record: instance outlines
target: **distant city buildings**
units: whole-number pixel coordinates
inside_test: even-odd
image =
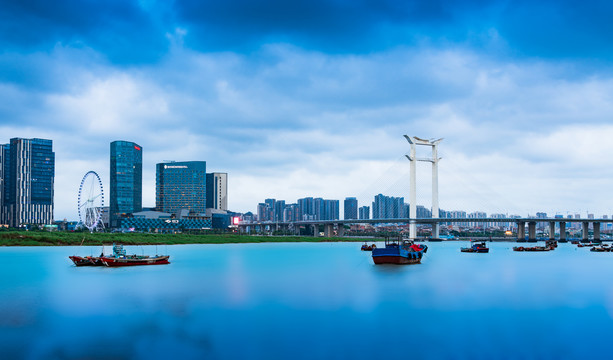
[[[114,228],[120,225],[119,220],[142,210],[142,167],[143,151],[141,146],[133,142],[125,141],[115,141],[110,144],[110,178],[109,217],[110,227]]]
[[[206,161],[189,161],[177,162],[173,161],[156,164],[156,211],[174,214],[178,214],[180,210],[186,209],[190,213],[198,213],[205,214],[207,206],[207,182],[208,176],[206,172]]]
[[[405,206],[404,199],[403,197],[392,197],[379,194],[374,197],[372,205],[372,219],[388,219],[407,218],[408,216],[407,206]]]
[[[38,138],[29,139],[19,138],[11,138],[9,144],[0,145],[0,224],[16,227],[31,224],[42,224],[49,225],[53,223],[54,199],[55,155],[52,148],[52,141]]]
[[[267,222],[301,221],[318,220],[339,220],[339,200],[331,200],[320,198],[309,197],[300,199],[294,204],[286,204],[285,200],[267,199],[263,203],[259,203],[257,209],[257,217],[258,221]]]

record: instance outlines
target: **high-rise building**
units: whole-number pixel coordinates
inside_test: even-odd
[[[142,147],[134,142],[122,141],[115,141],[110,144],[110,184],[109,215],[110,227],[116,227],[120,225],[119,220],[133,213],[142,211]]]
[[[0,222],[7,224],[12,227],[17,227],[28,224],[51,224],[53,220],[55,160],[55,155],[52,149],[52,141],[43,139],[32,139],[12,138],[9,144],[1,145],[0,150]]]
[[[406,212],[406,208],[403,197],[391,197],[380,194],[375,196],[374,201],[372,204],[373,211],[372,218],[375,219],[384,219],[405,218],[409,215]]]
[[[323,211],[321,215],[321,220],[338,220],[339,218],[339,205],[340,201],[338,200],[330,200],[326,199],[324,200],[323,201]]]
[[[273,221],[278,222],[284,221],[283,220],[284,212],[286,205],[286,204],[285,200],[277,200],[274,207],[274,216]]]
[[[301,220],[299,217],[299,209],[298,204],[288,204],[287,206],[286,204],[283,214],[283,220],[281,220],[285,222],[292,221],[297,221]]]
[[[0,146],[0,225],[8,225],[7,212],[4,207],[5,199],[5,166],[9,166],[6,164],[6,160],[8,157],[8,153],[9,145],[5,144]]]
[[[262,222],[270,220],[268,216],[269,212],[269,208],[267,204],[265,203],[259,203],[257,207],[257,220]]]
[[[315,203],[313,197],[302,198],[297,200],[299,211],[298,217],[302,220],[315,220]]]
[[[344,219],[348,220],[349,219],[358,219],[358,202],[356,198],[354,197],[347,197],[344,201]]]
[[[178,214],[181,209],[186,209],[190,212],[200,214],[205,213],[207,206],[207,185],[208,175],[206,172],[206,161],[194,161],[176,162],[159,163],[156,166],[156,210],[159,211],[174,214]]]
[[[206,207],[224,211],[228,211],[227,198],[227,180],[228,176],[227,173],[219,173],[215,172],[213,173],[208,173],[206,181],[207,190],[206,195]]]
[[[366,220],[370,219],[370,207],[368,206],[363,206],[359,208],[359,219],[362,220]]]

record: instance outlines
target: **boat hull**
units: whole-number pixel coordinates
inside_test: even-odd
[[[372,251],[373,262],[378,265],[381,264],[419,264],[424,254],[427,250],[427,246],[423,245],[423,249],[419,251],[415,251],[397,246],[393,246],[382,248],[374,248]]]
[[[86,256],[88,257],[73,256],[69,256],[69,257],[73,262],[75,266],[103,266],[102,261],[101,263],[100,258],[96,257]]]
[[[552,249],[548,247],[543,247],[538,246],[534,247],[513,247],[513,251],[517,251],[522,252],[522,251],[529,252],[536,252],[551,251]]]
[[[418,264],[421,262],[421,258],[414,259],[410,259],[405,257],[399,256],[380,256],[374,257],[373,255],[373,260],[375,264],[395,264],[399,265],[410,264]]]
[[[461,252],[474,253],[489,253],[489,248],[483,249],[479,249],[465,248],[461,248]]]
[[[117,258],[111,257],[101,257],[101,261],[105,266],[110,267],[138,266],[145,265],[159,265],[170,264],[169,260],[169,256],[159,256],[157,257],[136,258],[124,257]]]

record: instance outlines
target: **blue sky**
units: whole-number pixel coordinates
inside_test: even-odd
[[[257,203],[271,196],[291,202],[306,195],[337,199],[356,195],[364,206],[378,193],[408,197],[408,165],[402,157],[408,150],[403,133],[425,138],[445,138],[440,147],[440,207],[451,210],[502,212],[525,215],[537,212],[612,214],[613,136],[612,4],[602,1],[285,1],[60,1],[3,1],[0,9],[0,142],[5,144],[12,137],[39,137],[53,139],[56,153],[56,218],[76,218],[76,192],[82,176],[90,169],[99,172],[108,192],[109,142],[120,139],[134,141],[144,147],[144,206],[155,206],[155,164],[167,160],[206,160],[209,171],[229,172],[229,207],[236,211],[254,211]],[[419,167],[418,202],[429,207],[429,170],[425,164]]]

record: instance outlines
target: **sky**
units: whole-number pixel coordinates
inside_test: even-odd
[[[444,138],[439,147],[439,194],[441,209],[529,215],[541,211],[553,214],[613,215],[613,45],[613,3],[606,1],[508,1],[277,0],[175,1],[131,0],[80,1],[6,0],[0,6],[0,143],[8,143],[11,137],[52,139],[56,156],[55,219],[77,220],[77,193],[82,178],[90,169],[100,173],[106,194],[109,190],[109,142],[116,140],[134,141],[143,147],[143,206],[155,206],[155,164],[168,160],[205,160],[208,172],[228,172],[228,208],[240,212],[255,211],[257,204],[267,198],[285,199],[288,204],[307,196],[341,200],[354,195],[361,205],[370,205],[375,194],[408,197],[409,165],[404,156],[410,150],[403,134],[429,139]],[[418,164],[418,204],[431,207],[430,164]],[[420,149],[419,156],[430,156],[426,149]]]

